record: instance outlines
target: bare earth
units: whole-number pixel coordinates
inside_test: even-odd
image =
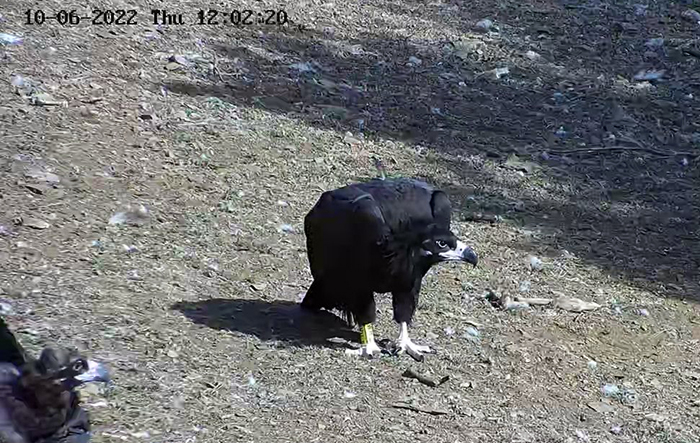
[[[93,417],[96,442],[630,442],[697,442],[700,438],[700,310],[696,301],[700,295],[700,26],[681,15],[695,3],[599,1],[303,1],[282,5],[267,1],[215,2],[219,11],[285,9],[290,25],[196,26],[197,9],[213,7],[206,2],[170,1],[169,11],[184,14],[185,25],[154,27],[146,0],[97,2],[102,9],[137,9],[137,26],[62,26],[54,20],[25,26],[25,10],[40,5],[47,17],[62,9],[92,12],[66,2],[5,0],[0,8],[0,31],[24,37],[22,45],[0,46],[0,284],[3,315],[31,351],[55,342],[76,347],[107,363],[114,373],[113,390],[87,389],[82,396]],[[334,315],[302,315],[297,304],[311,280],[305,254],[303,217],[324,190],[378,175],[373,158],[381,159],[388,175],[423,177],[449,191],[454,204],[454,231],[480,253],[479,268],[444,264],[427,275],[411,337],[438,350],[419,364],[405,355],[371,360],[347,358],[337,337],[358,340]],[[490,291],[507,297],[575,297],[601,307],[578,314],[547,305],[512,311],[494,307],[483,296]],[[377,339],[396,339],[389,297],[380,296]],[[112,215],[144,205],[149,214],[133,223],[108,224]],[[401,375],[408,367],[437,379],[449,375],[447,382],[435,388]],[[664,70],[660,82],[633,79],[642,70]],[[475,24],[486,17],[494,21],[489,33],[477,31]],[[530,255],[542,260],[542,270],[531,270]],[[472,221],[479,213],[498,222]]]

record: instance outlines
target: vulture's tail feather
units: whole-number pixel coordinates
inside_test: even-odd
[[[318,310],[324,307],[323,300],[323,292],[321,284],[319,280],[315,279],[307,291],[300,305],[304,308],[312,310]]]

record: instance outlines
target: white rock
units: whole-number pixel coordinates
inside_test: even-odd
[[[418,66],[422,64],[422,60],[414,56],[410,56],[412,57],[409,57],[408,64],[414,66]]]
[[[478,21],[475,26],[477,30],[484,32],[488,32],[492,28],[494,24],[492,20],[488,19],[483,19],[479,21]]]

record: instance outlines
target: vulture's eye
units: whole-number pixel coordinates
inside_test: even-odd
[[[444,241],[440,240],[437,240],[436,243],[437,247],[441,249],[447,249],[448,246],[447,245]]]

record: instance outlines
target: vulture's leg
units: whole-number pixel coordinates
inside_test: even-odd
[[[376,319],[376,307],[373,292],[369,291],[356,298],[357,303],[354,309],[351,309],[353,317],[360,326],[360,339],[361,347],[358,349],[347,349],[346,353],[350,355],[371,356],[382,353],[374,338],[372,324]]]
[[[430,353],[435,353],[429,346],[424,345],[420,345],[413,343],[409,337],[408,330],[408,324],[405,322],[400,322],[400,332],[398,340],[398,347],[400,352],[406,352],[407,348],[417,354]]]
[[[360,334],[360,338],[361,346],[359,349],[346,349],[346,353],[350,355],[367,356],[372,356],[381,353],[381,350],[377,344],[374,338],[372,324],[368,323],[361,326]]]
[[[392,300],[394,315],[394,319],[400,326],[400,331],[397,345],[400,352],[404,352],[408,349],[416,354],[431,353],[435,352],[429,347],[413,343],[409,336],[408,327],[415,312],[419,293],[421,285],[421,280],[417,280],[414,285],[411,291],[405,292],[396,292],[392,293]]]

